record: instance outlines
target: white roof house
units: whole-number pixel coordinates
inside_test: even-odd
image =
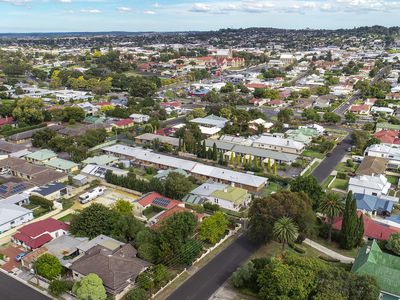
[[[348,190],[354,193],[358,193],[376,196],[387,195],[391,185],[390,183],[384,175],[375,176],[365,175],[361,175],[354,177],[350,178],[349,183]]]
[[[147,162],[158,165],[166,166],[170,168],[181,169],[189,172],[193,174],[202,176],[234,184],[242,185],[257,189],[267,184],[266,178],[249,174],[211,166],[183,159],[157,153],[150,150],[120,145],[115,145],[103,148],[103,151],[120,155]]]
[[[400,145],[393,144],[374,144],[365,149],[364,154],[365,156],[369,156],[380,157],[388,159],[389,163],[389,167],[391,166],[397,168],[400,164]]]
[[[150,116],[142,114],[132,114],[128,117],[131,119],[135,122],[138,123],[142,123],[147,122],[150,118]]]
[[[27,222],[31,221],[33,218],[33,212],[30,210],[17,205],[5,203],[0,203],[0,234],[12,228],[20,225]]]
[[[221,128],[225,127],[225,126],[228,121],[228,119],[220,117],[213,115],[209,115],[209,116],[202,118],[196,118],[190,121],[190,122],[209,127],[216,127]]]
[[[273,150],[284,152],[293,153],[301,153],[305,148],[305,144],[289,139],[267,135],[263,135],[254,140],[252,146],[255,147]]]

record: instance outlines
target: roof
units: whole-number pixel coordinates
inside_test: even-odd
[[[269,145],[282,147],[291,148],[298,150],[304,149],[305,145],[303,143],[294,141],[294,140],[277,137],[271,136],[263,135],[253,141],[253,144],[256,143]]]
[[[357,207],[357,209],[362,210],[367,212],[371,212],[376,211],[381,213],[386,212],[392,213],[391,212],[394,206],[394,202],[384,198],[371,195],[356,193],[354,193],[353,196],[356,201]]]
[[[207,182],[197,187],[190,192],[190,194],[194,195],[203,196],[209,196],[214,192],[218,190],[222,190],[226,188],[229,185],[218,183],[217,183],[210,181],[212,182]]]
[[[387,240],[390,236],[392,234],[398,232],[400,232],[400,228],[398,228],[384,224],[378,222],[370,218],[368,215],[364,214],[363,218],[364,224],[364,235],[369,238],[372,238],[380,240]],[[342,225],[342,217],[340,217],[335,219],[333,223],[332,228],[336,230],[340,230]],[[358,215],[362,214],[359,210]]]
[[[400,274],[400,257],[384,253],[379,247],[375,240],[373,240],[359,250],[353,265],[351,271],[358,274],[369,275],[375,278],[382,291],[399,296],[400,298],[400,286],[399,282]]]
[[[362,105],[352,105],[350,109],[353,112],[360,112],[367,111],[367,113],[370,109],[370,106],[366,104]]]
[[[118,160],[118,157],[117,157],[110,155],[98,155],[100,156],[96,156],[90,157],[82,161],[83,163],[88,164],[103,165],[107,165]]]
[[[128,119],[124,119],[114,122],[113,124],[118,127],[126,126],[134,123],[132,119],[126,118]]]
[[[6,203],[2,203],[1,201],[0,206],[0,225],[6,224],[27,214],[31,214],[32,212],[33,211],[29,210],[17,205]]]
[[[387,164],[387,160],[383,158],[370,156],[366,156],[358,168],[356,172],[357,175],[376,175],[385,174]]]
[[[380,140],[381,143],[394,144],[400,144],[400,131],[398,130],[381,130],[372,136]]]
[[[175,146],[179,146],[179,139],[174,137],[165,136],[151,133],[144,133],[144,134],[136,136],[135,139],[146,141],[153,141],[157,139],[162,143],[170,144],[171,145]]]
[[[377,190],[382,191],[386,188],[390,188],[390,184],[387,179],[384,175],[374,176],[364,175],[360,175],[355,177],[351,177],[349,181],[349,190],[351,185],[356,186],[364,188],[373,189]]]
[[[63,258],[72,254],[78,250],[79,245],[86,243],[89,239],[85,237],[74,237],[70,235],[62,235],[45,244],[45,246],[49,253],[55,256],[60,260],[63,265],[67,265],[69,260]]]
[[[13,238],[24,243],[26,245],[33,249],[36,249],[42,246],[48,242],[52,240],[52,238],[50,234],[43,234],[36,238],[32,238],[28,236],[18,232],[17,233],[13,235]]]
[[[49,160],[49,159],[57,157],[57,154],[51,150],[46,149],[42,149],[40,150],[39,150],[30,154],[26,155],[25,158],[34,160],[41,161]]]
[[[130,282],[134,282],[137,276],[152,264],[136,257],[136,250],[131,244],[126,244],[113,251],[101,246],[96,246],[90,249],[84,256],[73,262],[70,268],[71,269],[81,274],[86,275],[90,273],[96,273],[102,280],[104,285],[111,293],[116,294],[123,290]]]
[[[32,223],[24,226],[19,229],[18,228],[18,233],[22,234],[28,237],[34,238],[46,232],[53,232],[58,230],[62,230],[67,231],[69,226],[65,223],[58,220],[56,220],[52,218],[48,218],[48,219],[43,220]]]
[[[190,122],[200,124],[206,125],[220,127],[218,128],[223,128],[228,121],[228,119],[220,117],[213,115],[209,115],[209,116],[201,118],[196,118],[190,121]]]
[[[114,250],[118,248],[123,245],[125,244],[121,242],[105,235],[101,234],[94,238],[81,244],[80,243],[78,247],[81,251],[85,252],[92,248],[93,247],[99,245],[106,248],[110,250]]]
[[[234,203],[235,205],[239,205],[243,203],[245,200],[246,195],[247,197],[247,191],[244,189],[229,186],[228,188],[221,190],[217,190],[212,193],[212,196]]]
[[[28,183],[29,182],[13,182],[11,181],[0,185],[0,197],[1,197],[5,198],[10,196],[13,195],[21,193],[21,192],[33,187],[33,185]]]
[[[16,144],[2,140],[0,140],[0,151],[8,153],[12,153],[24,150],[26,149],[26,146],[20,144]]]
[[[142,197],[135,201],[135,202],[140,204],[141,206],[146,207],[150,205],[160,207],[160,208],[168,210],[178,205],[182,202],[168,198],[156,192],[152,192],[142,196]]]
[[[376,129],[381,129],[396,130],[400,130],[400,125],[393,124],[385,122],[380,122],[382,123],[377,123],[376,125]]]
[[[66,185],[65,185],[61,183],[51,183],[51,184],[43,186],[38,189],[35,190],[34,193],[37,193],[44,197],[54,193],[61,190],[66,189]]]
[[[8,124],[12,124],[14,121],[15,120],[11,117],[7,117],[5,118],[0,118],[0,126],[2,126]]]
[[[50,167],[67,171],[77,167],[79,165],[71,161],[59,158],[54,158],[44,163],[45,165]]]

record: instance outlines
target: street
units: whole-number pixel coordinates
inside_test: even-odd
[[[206,300],[230,277],[232,273],[252,255],[257,248],[257,246],[249,241],[246,237],[242,235],[229,246],[221,252],[205,266],[186,281],[167,298],[169,300]]]
[[[23,284],[9,276],[1,272],[0,273],[0,299],[9,300],[49,300],[50,298]]]
[[[325,157],[325,159],[313,170],[312,174],[317,180],[321,185],[335,168],[338,163],[342,160],[346,153],[348,148],[352,146],[352,138],[350,133],[342,141],[331,153],[329,157]]]

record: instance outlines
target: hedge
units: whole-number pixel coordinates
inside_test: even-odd
[[[15,134],[20,133],[31,130],[45,127],[48,126],[44,123],[42,124],[35,125],[19,128],[13,129],[3,133],[1,133],[5,136],[10,136]]]

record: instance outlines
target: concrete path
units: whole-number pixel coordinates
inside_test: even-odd
[[[344,263],[352,263],[354,262],[354,258],[347,257],[340,254],[330,249],[315,242],[308,239],[305,239],[303,242],[313,248],[323,253],[332,258],[337,259]]]

